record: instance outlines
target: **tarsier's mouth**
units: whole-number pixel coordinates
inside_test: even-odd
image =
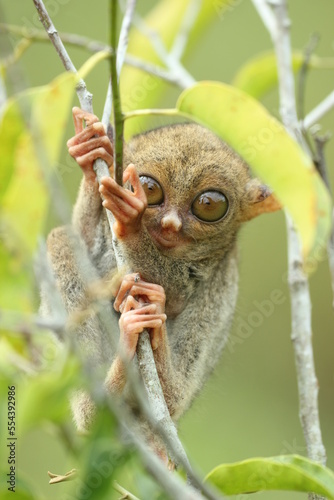
[[[180,242],[178,238],[167,239],[163,236],[160,234],[156,233],[152,233],[152,235],[156,242],[163,247],[168,248],[173,248],[179,244],[180,244]]]

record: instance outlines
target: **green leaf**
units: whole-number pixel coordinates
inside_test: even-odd
[[[232,83],[235,86],[258,99],[277,86],[278,82],[277,65],[275,53],[271,51],[262,53],[249,60],[246,64],[241,67],[235,76]],[[323,58],[312,55],[308,65],[309,69],[334,69],[334,58]],[[302,52],[294,51],[292,57],[292,67],[295,74],[299,71],[306,57]]]
[[[79,362],[73,357],[68,355],[64,349],[59,349],[59,353],[53,365],[54,369],[47,372],[42,372],[33,377],[28,378],[25,383],[21,388],[20,406],[21,410],[17,417],[17,426],[24,432],[38,426],[47,421],[55,423],[63,423],[70,418],[69,403],[69,397],[71,392],[79,382]]]
[[[18,103],[10,99],[7,104],[2,116],[0,124],[0,156],[1,160],[0,179],[0,200],[5,192],[13,174],[14,170],[15,161],[14,161],[16,145],[24,126]]]
[[[121,86],[121,92],[122,108],[125,112],[141,108],[151,108],[157,105],[163,94],[170,85],[156,77],[130,66],[124,66],[120,80]],[[178,32],[190,0],[160,0],[146,17],[145,21],[150,28],[158,32],[167,48],[171,48],[175,37]],[[186,53],[187,53],[212,21],[217,20],[225,8],[229,6],[229,0],[219,0],[219,6],[211,0],[203,0],[200,13],[190,33]],[[128,49],[128,53],[146,61],[164,67],[148,38],[137,29],[133,28],[130,33]],[[142,132],[147,122],[147,118],[137,118],[126,122],[125,135],[127,139],[136,133]]]
[[[19,244],[14,242],[0,241],[0,281],[2,286],[0,288],[0,308],[24,311],[33,311],[33,282],[31,270],[28,266]],[[8,234],[2,237],[9,238]]]
[[[0,155],[4,154],[5,168],[8,173],[4,181],[4,188],[0,190],[3,196],[1,215],[6,224],[20,241],[22,246],[31,254],[35,249],[38,236],[42,231],[47,213],[48,195],[43,178],[43,169],[54,166],[59,156],[63,141],[63,135],[76,82],[78,77],[70,72],[61,75],[48,85],[35,89],[30,89],[22,93],[9,103],[3,116]]]
[[[7,460],[4,460],[0,467],[0,496],[1,500],[11,500],[14,498],[21,500],[39,500],[42,498],[35,484],[34,485],[29,476],[23,473],[21,469],[19,471],[16,463],[15,480],[15,491],[8,490],[9,487],[13,487],[14,486],[6,481],[10,481],[9,475],[9,465],[7,464]]]
[[[334,474],[331,470],[308,459],[297,455],[291,455],[289,456],[280,456],[268,458],[255,458],[232,464],[221,465],[212,470],[207,476],[206,480],[213,484],[226,495],[236,495],[244,493],[252,493],[257,491],[272,490],[286,490],[304,492],[314,492],[320,495],[324,495],[330,499],[334,500]]]
[[[29,132],[23,132],[17,142],[15,154],[16,171],[4,196],[2,203],[2,216],[7,226],[28,252],[32,254],[35,249],[38,237],[42,231],[47,213],[48,199],[48,195],[42,174],[36,158],[33,142]]]
[[[31,126],[37,158],[40,158],[38,148],[43,148],[46,154],[48,164],[41,167],[53,167],[59,157],[63,141],[64,131],[70,115],[69,111],[71,104],[78,76],[72,73],[62,73],[49,84],[41,88],[35,98],[32,109]]]
[[[325,247],[331,224],[331,204],[328,192],[311,160],[291,137],[280,123],[256,100],[240,90],[225,84],[212,82],[201,82],[186,90],[180,96],[177,103],[177,109],[188,118],[196,121],[209,128],[230,145],[250,166],[254,172],[258,176],[273,189],[277,198],[288,210],[300,234],[304,257],[316,257],[319,247]]]

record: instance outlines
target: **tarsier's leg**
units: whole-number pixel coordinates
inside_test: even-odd
[[[87,286],[78,266],[73,247],[68,234],[69,228],[61,227],[53,230],[47,239],[48,253],[55,276],[58,288],[69,316],[69,333],[75,336],[81,351],[81,355],[85,357],[86,361],[97,369],[110,366],[114,356],[111,339],[98,320],[95,312],[91,309]],[[90,425],[95,413],[94,406],[89,396],[85,392],[79,391],[72,400],[72,407],[76,424],[80,431],[85,431]],[[52,314],[52,304],[49,297],[42,296],[42,307]],[[75,243],[77,253],[84,255],[86,248],[80,240],[76,239]],[[100,377],[103,381],[103,373]],[[114,336],[117,338],[117,331]],[[88,260],[88,255],[84,256]]]

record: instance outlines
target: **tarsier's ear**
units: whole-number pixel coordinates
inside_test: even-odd
[[[282,208],[281,204],[277,200],[272,193],[268,186],[264,185],[257,179],[253,179],[248,182],[245,188],[246,190],[246,201],[244,210],[242,216],[242,221],[246,221],[251,219],[263,213],[274,212]]]

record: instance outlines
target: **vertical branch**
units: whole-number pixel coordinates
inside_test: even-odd
[[[310,458],[325,465],[326,460],[326,453],[322,441],[319,417],[318,402],[318,383],[315,372],[312,342],[311,313],[311,302],[307,278],[303,271],[303,263],[300,246],[300,241],[290,217],[287,215],[289,280],[291,300],[292,328],[292,339],[294,347],[299,396],[300,417],[307,447],[308,454]],[[275,24],[275,28],[270,32],[275,48],[279,80],[280,110],[283,123],[294,139],[298,141],[307,153],[309,152],[302,135],[300,125],[297,117],[294,80],[291,62],[290,27],[290,21],[287,11],[286,0],[271,0]],[[268,6],[265,0],[252,1],[262,16],[270,20],[266,25],[269,31],[273,25],[272,19],[268,14]]]
[[[119,185],[123,185],[123,140],[124,120],[121,108],[120,91],[118,82],[117,67],[117,13],[117,0],[110,0],[110,20],[111,24],[110,33],[110,44],[113,50],[110,59],[110,65],[111,81],[113,105],[114,121],[114,176],[116,181]]]

